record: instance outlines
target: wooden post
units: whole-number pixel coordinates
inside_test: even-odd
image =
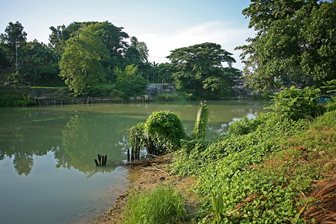
[[[98,163],[100,167],[102,163],[102,159],[100,154],[98,154]]]
[[[104,161],[103,166],[106,166],[107,160],[107,155],[104,156]]]

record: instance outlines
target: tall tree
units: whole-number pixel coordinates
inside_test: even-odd
[[[22,81],[23,83],[32,85],[55,84],[60,83],[60,79],[58,75],[59,72],[57,62],[57,58],[54,52],[48,46],[43,43],[41,43],[36,40],[32,41],[33,42],[28,42],[22,47],[21,52],[22,59],[21,60],[21,66],[20,70]]]
[[[265,0],[252,0],[248,8],[243,10],[243,14],[251,19],[248,27],[256,29],[256,35],[252,38],[247,39],[248,44],[237,48],[243,51],[241,56],[245,64],[244,73],[247,79],[247,84],[251,87],[259,91],[266,91],[283,86],[298,85],[319,85],[325,81],[332,79],[336,76],[336,67],[332,65],[336,63],[336,2],[332,1],[328,2],[315,0],[308,1],[302,0],[281,0],[277,1]]]
[[[10,67],[11,65],[10,60],[8,56],[6,47],[5,47],[3,43],[2,45],[0,42],[0,69],[5,69]]]
[[[201,98],[219,98],[223,93],[223,89],[228,88],[226,80],[231,77],[231,73],[226,71],[235,71],[235,69],[231,68],[231,64],[235,62],[235,59],[231,56],[232,54],[221,48],[220,44],[210,43],[204,43],[187,47],[179,48],[172,51],[168,57],[171,61],[172,66],[174,71],[173,76],[176,88]],[[225,70],[223,64],[225,62],[229,65]]]
[[[16,23],[12,23],[11,21],[7,27],[6,26],[5,33],[0,35],[1,40],[8,48],[11,53],[11,61],[15,63],[17,67],[18,65],[18,47],[26,42],[26,38],[27,34],[25,31],[23,31],[24,28],[21,23],[17,21]]]
[[[106,73],[108,79],[111,84],[114,79],[113,74],[113,69],[116,67],[125,66],[125,61],[124,56],[128,47],[127,38],[129,37],[127,33],[123,31],[123,27],[116,27],[111,22],[106,21],[104,22],[74,22],[67,26],[50,27],[52,32],[49,37],[50,45],[59,56],[60,58],[63,53],[65,47],[65,43],[70,37],[75,37],[82,28],[86,27],[90,27],[91,32],[100,37],[108,52],[110,58],[107,66],[108,70]]]
[[[82,27],[96,23],[97,22],[74,22],[68,25],[69,26],[61,25],[56,27],[52,26],[49,29],[51,30],[51,34],[49,36],[49,45],[55,52],[58,55],[59,59],[64,51],[65,46],[65,42],[76,34]]]
[[[106,79],[106,66],[110,59],[109,54],[101,38],[94,32],[92,32],[92,25],[80,29],[77,35],[69,39],[66,43],[66,45],[60,61],[60,75],[65,81],[65,82],[76,95],[80,95],[87,94],[94,86]]]
[[[140,65],[145,63],[148,62],[148,50],[147,45],[143,42],[139,42],[137,38],[135,37],[131,37],[131,44],[129,48],[127,50],[125,55],[127,63],[131,64],[135,64]]]

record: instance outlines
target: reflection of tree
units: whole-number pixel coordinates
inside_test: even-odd
[[[5,111],[1,111],[0,118],[0,161],[7,157],[13,158],[14,167],[19,175],[29,175],[32,169],[34,161],[32,156],[37,155],[41,156],[45,155],[50,151],[57,150],[52,146],[59,145],[60,137],[60,130],[64,125],[66,121],[64,118],[64,114],[59,114],[55,113],[51,114],[36,110],[17,110],[11,109],[9,113]]]
[[[57,167],[75,168],[89,175],[91,175],[97,172],[112,170],[112,166],[109,166],[105,169],[100,167],[96,168],[94,161],[98,154],[108,155],[108,160],[120,161],[123,156],[121,150],[115,145],[122,136],[115,130],[118,130],[115,125],[118,125],[118,121],[114,122],[113,117],[104,115],[94,114],[74,114],[69,120],[62,132],[62,146],[54,153],[57,160]]]
[[[34,156],[25,154],[19,153],[18,152],[15,156],[14,161],[13,159],[14,166],[16,170],[19,175],[23,175],[21,174],[28,175],[31,171],[33,166],[34,160],[33,162],[33,157]]]

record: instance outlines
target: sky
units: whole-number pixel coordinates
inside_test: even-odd
[[[9,22],[14,22],[19,21],[23,26],[28,35],[27,36],[28,41],[36,39],[41,42],[48,43],[48,37],[51,32],[49,26],[68,25],[72,22],[95,21],[109,21],[114,25],[120,27],[124,27],[124,31],[131,36],[136,36],[138,40],[146,43],[149,50],[149,61],[154,61],[158,63],[167,62],[166,56],[168,56],[171,50],[178,48],[206,42],[212,42],[221,44],[222,48],[232,53],[237,62],[234,67],[241,68],[243,66],[239,59],[239,51],[234,50],[235,46],[243,45],[248,37],[252,37],[254,33],[252,29],[248,29],[248,19],[243,16],[241,11],[249,5],[249,0],[0,0],[0,33],[4,33],[5,29]]]

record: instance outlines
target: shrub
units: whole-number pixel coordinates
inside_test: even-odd
[[[184,206],[184,201],[181,195],[171,187],[164,186],[160,186],[152,191],[144,192],[140,194],[138,192],[131,194],[125,209],[124,222],[126,224],[136,224],[140,223],[147,224],[175,224],[181,222],[186,212]]]
[[[185,93],[176,92],[174,93],[161,93],[155,96],[154,99],[156,101],[161,101],[165,102],[170,101],[186,101],[188,97]]]
[[[286,89],[277,94],[274,100],[274,105],[270,108],[274,111],[279,115],[284,118],[295,120],[303,119],[307,117],[316,117],[322,114],[323,110],[322,106],[318,104],[317,98],[320,92],[318,89],[313,89],[307,87],[303,89],[298,89],[294,87]]]
[[[335,96],[333,97],[332,97],[330,101],[326,103],[325,107],[327,111],[332,111],[336,110],[336,96]]]
[[[260,119],[250,119],[246,117],[245,117],[233,123],[229,126],[228,131],[229,134],[238,135],[245,135],[256,130],[257,128],[261,123]]]
[[[169,150],[176,150],[181,144],[181,139],[186,137],[182,124],[178,116],[172,112],[164,111],[160,111],[158,112],[153,112],[147,119],[145,123],[145,133],[150,140],[159,148],[163,148]]]
[[[36,105],[36,102],[32,99],[30,95],[27,95],[23,93],[13,91],[9,91],[7,92],[3,91],[0,95],[0,107],[4,107],[21,106],[29,106]]]
[[[145,140],[144,133],[144,123],[142,122],[139,123],[131,127],[128,132],[128,140],[132,146],[135,145],[140,145]]]
[[[124,93],[114,88],[114,86],[110,85],[98,85],[91,88],[87,95],[95,97],[102,97],[100,96],[109,97],[122,97]]]

